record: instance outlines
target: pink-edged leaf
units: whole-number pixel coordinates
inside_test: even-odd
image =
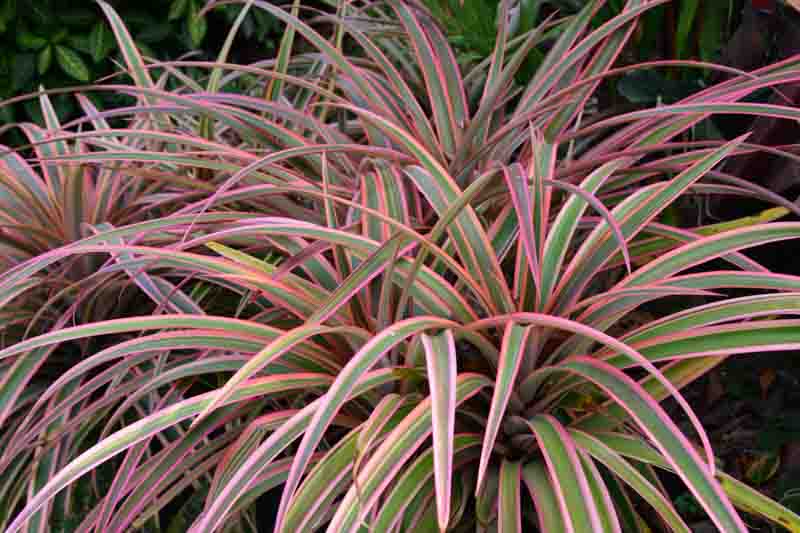
[[[223,387],[217,390],[216,397],[198,416],[193,423],[194,425],[220,405],[224,404],[233,393],[236,388],[288,351],[293,349],[295,345],[300,344],[315,336],[327,334],[342,334],[365,341],[369,336],[367,332],[358,328],[344,327],[328,327],[312,324],[298,327],[283,334],[274,340],[261,351],[254,356],[227,381]]]
[[[413,498],[419,494],[427,484],[432,484],[433,470],[433,449],[427,449],[412,463],[407,467],[385,499],[376,518],[373,523],[374,531],[393,531],[408,508]],[[480,445],[480,437],[475,434],[457,434],[454,438],[454,452],[457,457],[471,453],[476,453]]]
[[[520,490],[521,480],[521,463],[504,459],[500,468],[500,473],[498,503],[499,507],[498,512],[498,533],[522,533],[522,520]]]
[[[255,450],[247,458],[236,470],[223,487],[221,487],[215,498],[209,499],[203,512],[197,519],[189,531],[192,533],[216,531],[245,492],[253,486],[257,479],[273,462],[280,453],[306,431],[315,413],[324,405],[324,396],[315,400],[299,411],[274,432]],[[363,374],[349,391],[345,401],[352,397],[358,396],[370,390],[395,381],[398,377],[392,369],[385,369]],[[312,464],[310,459],[306,464]]]
[[[694,412],[686,400],[676,387],[643,354],[620,341],[604,333],[586,325],[567,319],[550,315],[535,313],[517,313],[503,317],[494,317],[482,320],[472,324],[469,328],[477,330],[506,323],[510,321],[569,331],[600,343],[617,352],[623,357],[629,358],[633,364],[639,364],[663,386],[667,389],[688,417],[701,440],[712,471],[713,473],[713,451],[707,433]],[[519,385],[519,392],[524,402],[531,400],[543,382],[541,372],[534,372]]]
[[[358,531],[366,514],[370,512],[384,491],[411,459],[432,432],[432,406],[430,396],[418,404],[392,431],[378,447],[359,473],[357,483],[360,491],[353,485],[340,503],[327,529],[327,533],[354,533]],[[457,376],[456,405],[460,404],[490,385],[490,381],[480,374],[462,373]],[[436,511],[432,508],[434,523],[436,525]],[[473,436],[470,440],[473,447],[476,443]],[[456,443],[461,439],[455,438]]]
[[[578,227],[578,223],[587,209],[588,204],[582,195],[572,195],[561,208],[547,235],[542,258],[542,298],[545,303],[549,299],[551,292],[556,285],[567,251]],[[594,195],[613,174],[627,163],[627,159],[617,159],[606,163],[592,172],[582,181],[580,188],[590,195]]]
[[[574,442],[565,429],[556,419],[549,415],[537,415],[527,423],[537,440],[545,461],[553,489],[555,490],[562,516],[569,519],[571,526],[567,531],[578,533],[585,533],[603,531],[599,515]]]
[[[587,452],[578,447],[579,456],[592,494],[595,501],[595,505],[602,523],[604,532],[615,533],[622,533],[622,530],[613,500],[597,466]]]
[[[527,183],[528,179],[527,173],[520,164],[515,164],[503,171],[519,226],[520,236],[527,261],[529,274],[537,285],[540,279],[539,252],[534,212],[533,195]]]
[[[466,120],[468,112],[466,106],[463,83],[460,77],[460,72],[452,50],[436,26],[427,24],[416,15],[410,6],[400,2],[394,1],[390,3],[407,31],[409,42],[417,57],[431,99],[430,103],[440,142],[446,154],[452,155],[456,153],[460,139],[460,131]]]
[[[482,489],[484,478],[495,443],[499,431],[510,399],[515,387],[518,373],[521,366],[531,328],[520,326],[510,321],[506,326],[503,336],[497,374],[493,394],[487,419],[477,476],[476,493],[480,493]]]
[[[611,213],[608,210],[595,196],[581,188],[562,181],[545,180],[545,184],[552,187],[562,189],[572,194],[580,197],[598,211],[609,226],[619,246],[623,256],[626,267],[629,273],[632,271],[631,265],[631,261],[626,240],[618,224]]]
[[[727,156],[736,150],[740,143],[745,139],[746,135],[731,141],[708,155],[668,182],[656,185],[651,188],[643,188],[624,200],[612,211],[626,240],[632,239],[656,217],[690,187]],[[552,309],[558,313],[563,312],[576,302],[594,275],[619,251],[610,237],[608,224],[600,224],[586,239],[568,266],[556,292],[557,300]],[[637,271],[633,276],[639,275]]]
[[[576,357],[552,367],[545,367],[537,371],[542,379],[555,374],[568,373],[579,375],[600,388],[630,415],[645,434],[654,444],[704,508],[720,530],[745,533],[747,529],[715,478],[710,466],[701,459],[692,445],[659,404],[636,382],[619,370],[603,362],[587,357]]]
[[[448,329],[437,335],[433,336],[423,333],[421,338],[425,353],[432,408],[434,464],[434,474],[437,508],[437,518],[441,531],[446,530],[450,516],[450,507],[452,486],[453,454],[453,441],[455,430],[456,382],[457,368],[455,342],[452,331]]]
[[[540,460],[526,464],[522,472],[522,477],[533,500],[537,515],[539,528],[542,533],[574,533],[571,522],[568,517],[563,516],[559,498],[553,486],[553,482],[548,474],[546,466]]]
[[[392,326],[374,337],[356,353],[338,375],[326,393],[321,399],[319,408],[315,410],[312,418],[303,425],[303,438],[295,454],[294,462],[283,493],[276,522],[276,529],[280,531],[290,501],[308,464],[308,460],[323,437],[328,426],[352,393],[353,388],[364,374],[388,351],[408,337],[434,328],[458,328],[457,324],[447,320],[424,316],[406,320]],[[219,524],[235,501],[235,495],[231,492],[227,498],[216,500],[196,525],[196,531],[211,530]],[[239,478],[246,474],[242,473],[234,477],[240,484]]]
[[[200,395],[167,407],[120,430],[93,446],[58,471],[43,488],[29,499],[25,507],[16,517],[6,531],[12,533],[19,531],[23,524],[37,511],[49,502],[58,492],[95,467],[143,440],[195,415],[212,399],[210,395]],[[275,376],[261,379],[239,392],[232,400],[238,401],[282,390],[296,390],[316,386],[323,386],[330,382],[329,377],[313,374],[297,374],[291,378],[287,375]]]
[[[690,529],[675,509],[672,503],[632,465],[608,446],[599,438],[587,433],[575,430],[570,430],[570,434],[578,445],[596,459],[601,462],[620,479],[630,486],[634,491],[656,510],[664,522],[669,525],[672,531],[683,533],[690,533]]]

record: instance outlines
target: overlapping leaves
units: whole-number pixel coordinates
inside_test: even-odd
[[[67,245],[16,258],[0,279],[0,302],[8,309],[60,267],[88,257],[103,258],[84,273],[88,284],[114,274],[144,296],[140,315],[76,324],[61,318],[46,332],[4,346],[0,354],[3,429],[0,490],[0,524],[9,531],[45,530],[58,520],[78,519],[82,531],[122,531],[138,527],[215,531],[230,526],[255,531],[255,501],[273,487],[282,486],[275,530],[400,531],[479,528],[503,531],[646,531],[654,516],[673,531],[688,531],[658,476],[676,475],[721,531],[746,531],[742,511],[800,530],[800,518],[718,470],[708,436],[679,390],[733,354],[798,348],[799,278],[771,272],[740,252],[763,244],[800,237],[800,223],[743,223],[724,231],[668,226],[661,214],[680,197],[711,191],[774,198],[742,181],[726,181],[713,171],[727,156],[755,148],[743,138],[701,146],[681,144],[679,135],[714,112],[764,113],[792,119],[796,109],[735,103],[754,90],[800,78],[796,59],[711,88],[680,103],[581,127],[587,97],[607,73],[641,13],[662,2],[631,1],[620,16],[592,31],[589,22],[599,0],[568,21],[550,21],[511,44],[503,30],[513,5],[501,3],[499,40],[490,62],[469,68],[458,63],[445,37],[416,3],[398,1],[360,11],[349,5],[321,20],[338,28],[330,40],[292,12],[255,0],[250,7],[267,11],[291,28],[275,63],[243,67],[220,62],[175,62],[164,73],[186,84],[179,92],[165,92],[109,5],[104,4],[138,87],[116,87],[139,98],[139,107],[92,115],[92,133],[53,123],[35,139],[47,185],[40,188],[19,157],[8,154],[33,202],[59,193],[64,164],[86,172],[112,167],[119,177],[155,175],[170,185],[147,200],[150,207],[170,201],[171,214],[120,227],[101,225]],[[631,330],[623,325],[648,301],[682,294],[704,297],[708,304],[681,308]],[[558,36],[529,87],[514,85],[521,59],[554,26]],[[61,376],[36,389],[40,370],[65,353],[71,363]],[[672,396],[694,430],[686,435],[660,404]],[[245,75],[257,78],[251,96],[226,94],[224,85]],[[205,88],[180,75],[186,65],[214,72]],[[180,509],[180,522],[164,524],[164,509],[189,500],[202,503]],[[744,286],[764,294],[725,299],[725,290]],[[297,37],[317,50],[312,54],[292,53]],[[114,128],[100,118],[130,119],[136,127]],[[713,270],[720,259],[729,270]]]

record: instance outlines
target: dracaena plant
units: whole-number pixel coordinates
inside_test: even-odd
[[[263,9],[287,24],[278,57],[266,64],[239,66],[219,62],[180,62],[157,66],[186,85],[172,93],[155,84],[118,16],[102,1],[137,86],[116,88],[139,99],[139,106],[124,112],[151,125],[145,132],[100,127],[94,137],[160,139],[158,146],[60,154],[58,160],[90,169],[111,161],[125,169],[147,162],[163,174],[187,172],[215,189],[164,217],[103,231],[30,259],[6,271],[0,280],[0,306],[24,299],[35,279],[57,266],[92,253],[111,258],[98,273],[128,270],[133,281],[156,275],[172,284],[160,297],[194,296],[194,306],[160,305],[152,312],[74,326],[63,324],[0,350],[0,472],[0,520],[6,531],[43,531],[67,521],[81,531],[178,530],[257,530],[261,495],[280,487],[275,531],[651,531],[690,531],[663,482],[671,477],[684,484],[720,531],[747,531],[742,512],[800,531],[800,517],[728,475],[715,461],[713,444],[680,391],[731,356],[797,349],[800,277],[771,272],[741,250],[800,236],[800,224],[760,218],[708,227],[678,227],[663,220],[664,210],[686,196],[712,194],[759,196],[796,212],[794,205],[720,169],[725,157],[761,148],[744,140],[683,143],[680,135],[714,113],[758,113],[797,121],[797,109],[736,102],[756,90],[799,80],[799,58],[730,79],[677,104],[601,119],[585,104],[604,78],[631,70],[612,68],[641,14],[662,1],[630,1],[621,14],[593,31],[590,23],[602,1],[590,2],[576,17],[547,21],[513,43],[507,36],[510,2],[500,3],[497,44],[489,62],[460,66],[445,37],[420,4],[401,2],[338,5],[335,13],[315,15],[320,32],[299,17],[300,1],[289,10],[250,0],[244,9]],[[514,74],[541,36],[553,29],[558,35],[528,86],[517,87]],[[81,358],[42,388],[34,378],[43,361],[63,350],[80,351]],[[225,86],[246,74],[260,80],[249,95],[225,93]],[[188,66],[210,72],[204,86],[180,74]],[[293,53],[299,37],[315,51]],[[662,316],[644,320],[643,307]],[[671,296],[674,306],[650,305]],[[734,298],[736,288],[754,295]]]
[[[16,152],[0,145],[0,270],[4,271],[29,259],[113,227],[161,216],[179,203],[180,198],[192,193],[169,182],[175,178],[174,174],[166,176],[151,168],[123,168],[112,163],[93,167],[76,165],[59,159],[64,156],[122,150],[136,152],[154,144],[145,137],[136,136],[143,123],[130,123],[128,137],[99,137],[94,134],[111,129],[102,113],[82,94],[74,95],[85,112],[85,118],[79,122],[84,130],[79,136],[66,136],[48,94],[42,91],[36,98],[45,121],[44,127],[31,122],[15,125],[29,140],[26,150]],[[111,313],[120,300],[115,301],[125,284],[125,278],[111,274],[85,283],[89,275],[97,271],[108,258],[85,256],[51,267],[45,274],[30,280],[33,289],[20,304],[0,312],[0,329],[13,330],[48,327],[68,316],[98,317]],[[170,292],[162,280],[150,278],[146,283],[153,284],[152,290]],[[53,308],[48,303],[54,296],[61,304]],[[84,295],[90,299],[76,306]]]

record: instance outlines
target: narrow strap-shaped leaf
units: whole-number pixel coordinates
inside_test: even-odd
[[[665,523],[675,532],[691,533],[690,529],[685,523],[671,503],[634,467],[612,449],[604,444],[602,440],[584,432],[574,430],[570,430],[570,434],[578,445],[603,464],[630,487],[649,504],[653,507]]]
[[[93,446],[65,466],[38,492],[29,499],[26,506],[16,517],[7,530],[8,533],[13,533],[19,530],[25,521],[55,496],[58,492],[88,471],[141,441],[200,412],[213,399],[208,395],[202,395],[178,403],[161,410],[122,429]],[[232,402],[285,390],[294,390],[307,388],[311,386],[323,386],[330,382],[328,378],[306,373],[293,379],[285,375],[263,379],[241,390],[233,397]]]
[[[96,0],[108,20],[117,41],[118,46],[128,68],[129,73],[137,86],[147,89],[155,87],[146,64],[123,20],[111,5],[106,0]],[[170,130],[172,121],[167,113],[158,113],[155,117],[164,130]],[[150,96],[144,96],[143,100],[149,105],[158,105],[158,100]]]
[[[286,509],[303,474],[310,458],[323,436],[325,431],[341,407],[351,395],[354,387],[365,373],[388,351],[408,337],[435,328],[447,328],[458,327],[455,323],[433,317],[418,317],[395,324],[374,337],[358,351],[340,372],[326,394],[321,398],[320,405],[309,422],[304,425],[303,438],[295,455],[293,466],[283,493],[275,528],[280,530],[285,516]],[[235,494],[231,493],[226,499],[218,498],[212,505],[210,509],[196,525],[198,532],[213,529],[222,519],[235,501]],[[248,474],[242,472],[233,478],[238,481]]]
[[[496,177],[496,171],[492,170],[483,174],[472,182],[440,216],[428,235],[430,241],[436,243],[447,231],[448,227],[459,213],[477,197]],[[399,302],[396,320],[403,318],[400,314],[406,304],[409,291],[413,287],[415,278],[427,259],[430,249],[426,246],[417,253],[413,266],[403,288]],[[490,304],[490,300],[484,292],[482,287],[470,277],[461,278],[481,301]]]
[[[65,196],[67,184],[67,180],[76,179],[68,173],[77,169],[64,168],[60,165],[56,164],[50,165],[46,163],[42,169],[51,169],[45,175],[49,176],[51,186],[56,198],[64,198],[64,200],[71,200],[69,196]],[[58,115],[47,93],[40,87],[39,101],[42,114],[44,118],[48,137],[59,134],[62,128]],[[56,157],[66,155],[70,153],[69,147],[67,143],[63,141],[55,141],[48,144],[48,151],[50,155]],[[71,230],[71,238],[76,240],[74,224],[65,229]],[[80,238],[79,230],[76,238]],[[67,206],[64,206],[66,216]],[[73,209],[77,206],[69,206]]]
[[[556,493],[563,516],[569,517],[574,533],[603,531],[599,515],[575,445],[563,426],[551,415],[538,415],[526,422],[535,436],[545,460],[553,488]]]
[[[532,103],[541,99],[553,85],[559,81],[559,76],[555,73],[556,67],[570,50],[575,42],[587,29],[595,12],[603,4],[602,0],[594,0],[585,4],[577,14],[573,16],[547,54],[521,96],[520,103],[517,108],[516,115],[529,108]]]
[[[368,333],[358,328],[345,327],[333,328],[313,324],[296,327],[277,338],[252,358],[231,377],[221,388],[216,391],[216,397],[192,423],[195,424],[220,405],[224,404],[233,393],[236,388],[245,382],[284,353],[292,349],[296,344],[300,344],[313,337],[319,335],[340,333],[364,341],[369,338]]]
[[[402,242],[402,237],[398,235],[383,244],[355,268],[330,295],[328,299],[319,306],[306,320],[310,323],[322,323],[344,306],[357,301],[357,297],[362,289],[371,281],[390,267],[390,261],[406,251],[398,252],[397,248]],[[357,316],[357,312],[353,311],[353,315]]]
[[[275,67],[275,71],[284,74],[288,72],[289,63],[292,56],[292,50],[296,33],[296,26],[292,24],[288,24],[283,34],[278,51]],[[282,80],[275,78],[270,81],[265,92],[265,98],[272,101],[278,101],[282,93],[283,84]],[[300,4],[300,0],[294,0],[292,4],[291,15],[296,18],[298,15]]]
[[[522,533],[522,521],[520,492],[521,478],[521,463],[516,461],[511,461],[503,459],[500,469],[500,474],[498,502],[499,507],[498,512],[498,533]]]
[[[17,357],[13,364],[3,369],[0,379],[0,423],[5,424],[16,406],[17,400],[22,394],[39,369],[53,352],[53,348],[44,346],[33,349]]]
[[[636,236],[642,229],[694,183],[701,178],[719,162],[736,150],[746,136],[742,136],[724,145],[711,153],[668,182],[647,193],[644,189],[640,198],[630,197],[615,208],[612,212],[618,221],[624,237],[629,240]],[[600,268],[618,251],[615,244],[610,238],[609,226],[601,223],[587,238],[570,263],[557,290],[558,302],[552,310],[557,313],[564,311],[579,298],[585,287]]]
[[[534,502],[540,530],[544,533],[574,533],[574,529],[568,516],[564,516],[562,507],[559,502],[559,498],[554,488],[546,466],[541,462],[537,461],[529,463],[523,468],[522,477]]]
[[[408,152],[416,158],[424,168],[413,166],[406,167],[403,171],[411,178],[439,215],[443,214],[458,198],[462,191],[447,171],[419,142],[398,126],[366,110],[350,106],[342,106],[381,129],[386,135],[400,143]],[[495,255],[491,253],[491,245],[476,215],[470,206],[465,206],[449,229],[463,261],[468,271],[478,273],[492,298],[492,303],[500,309],[511,311],[514,307],[507,285],[502,282],[503,275]]]
[[[509,322],[506,326],[504,333],[501,347],[496,380],[487,420],[477,478],[476,493],[480,493],[489,462],[512,392],[515,388],[516,379],[525,354],[525,350],[531,327],[525,327]]]
[[[555,373],[568,372],[582,376],[599,387],[617,403],[627,411],[641,429],[658,448],[661,453],[708,513],[716,525],[723,531],[738,531],[746,533],[747,529],[717,482],[712,475],[708,465],[703,462],[692,445],[656,401],[652,399],[642,387],[622,372],[606,363],[585,357],[578,357],[561,363],[556,367],[546,367],[538,372],[551,375]]]
[[[66,341],[102,335],[153,330],[185,328],[228,330],[272,340],[282,332],[275,328],[249,321],[219,317],[215,317],[199,315],[160,315],[153,317],[136,317],[110,320],[65,328],[28,339],[0,351],[0,359],[36,348]]]
[[[763,351],[783,351],[796,349],[800,342],[800,319],[786,319],[783,320],[757,321],[700,328],[653,339],[640,345],[640,352],[652,361],[662,361],[710,355],[723,355],[747,353]],[[613,356],[608,359],[618,365],[618,360]]]
[[[599,516],[603,527],[602,531],[612,533],[622,533],[622,531],[614,504],[612,500],[608,489],[597,467],[590,456],[583,450],[578,448],[579,456],[592,494],[595,501],[595,507],[598,511]]]
[[[457,367],[455,342],[452,331],[448,329],[437,335],[433,336],[423,333],[421,338],[425,353],[432,410],[434,465],[434,474],[437,508],[437,519],[441,530],[447,530],[450,514],[452,486],[455,421],[456,383]]]
[[[791,239],[800,238],[800,223],[792,222],[775,222],[735,230],[700,239],[682,246],[668,253],[661,256],[644,267],[622,282],[626,286],[651,282],[656,279],[662,279],[680,271],[716,258],[729,252],[768,243]]]
[[[690,309],[671,315],[647,325],[622,338],[627,344],[635,344],[658,337],[724,322],[772,315],[779,316],[789,314],[795,315],[800,314],[800,294],[767,294],[735,298],[708,304]]]
[[[385,489],[405,465],[410,457],[429,436],[432,430],[432,407],[430,397],[423,401],[410,413],[404,418],[384,440],[361,470],[357,481],[360,491],[352,487],[344,497],[327,529],[328,533],[350,533],[358,530],[364,517],[372,508]],[[490,385],[489,379],[477,374],[460,374],[457,381],[456,396],[456,404],[462,403]],[[436,524],[436,510],[434,505],[433,516]],[[365,498],[359,502],[359,494]]]
[[[612,34],[607,37],[596,49],[585,70],[579,73],[583,79],[592,77],[608,71],[627,44],[631,36],[637,27],[638,21],[634,18],[625,26],[621,26]],[[575,115],[581,112],[585,102],[595,91],[602,80],[598,78],[593,84],[584,86],[574,99],[558,112],[548,126],[546,132],[548,137],[552,138],[563,132]],[[653,3],[648,5],[647,0],[627,0],[623,13],[644,6],[647,10],[659,4]],[[586,41],[591,41],[595,35],[590,35]],[[641,11],[638,16],[645,15]],[[565,62],[573,59],[565,58]],[[613,17],[612,22],[619,17]]]
[[[619,226],[613,216],[599,200],[591,194],[578,187],[576,187],[568,183],[560,181],[546,180],[545,184],[555,188],[559,188],[571,193],[576,196],[580,196],[596,210],[600,213],[602,217],[609,226],[614,237],[621,251],[625,265],[629,273],[632,272],[630,255],[626,241]]]
[[[29,494],[38,492],[56,475],[61,465],[60,455],[64,446],[63,440],[57,439],[48,443],[51,434],[57,434],[69,420],[69,413],[64,413],[61,417],[49,426],[41,436],[41,440],[46,444],[36,447],[32,466],[33,472],[29,482]],[[39,511],[30,519],[27,529],[29,533],[42,532],[47,532],[52,521],[51,510],[47,506]],[[71,393],[80,383],[74,380],[61,390],[59,396],[53,399],[56,401]]]
[[[473,324],[470,328],[479,329],[512,321],[522,323],[528,323],[568,331],[593,340],[611,348],[620,354],[641,365],[661,385],[668,389],[686,414],[701,439],[708,461],[713,461],[713,454],[708,436],[693,410],[680,392],[670,381],[665,378],[659,369],[642,354],[616,339],[590,327],[574,321],[555,316],[535,313],[518,313],[504,317],[492,317]],[[548,373],[540,370],[532,373],[518,387],[520,395],[523,401],[530,401],[534,396],[540,385],[546,380]]]
[[[517,219],[520,234],[520,238],[527,262],[528,270],[526,274],[532,277],[537,289],[540,277],[539,255],[537,223],[540,218],[535,215],[536,208],[534,203],[536,194],[528,184],[528,176],[520,164],[514,164],[503,172]]]
[[[800,517],[792,511],[745,484],[726,474],[719,472],[718,477],[721,486],[727,495],[736,506],[749,513],[756,514],[792,531],[800,531]],[[629,436],[616,433],[606,433],[597,435],[604,445],[618,454],[674,472],[674,467],[667,462],[658,452],[638,439]]]
[[[293,531],[304,531],[315,530],[318,526],[316,522],[326,507],[331,505],[331,500],[338,496],[349,483],[349,478],[352,474],[353,464],[357,454],[357,443],[360,433],[360,429],[354,429],[348,435],[344,437],[330,450],[326,452],[322,460],[311,470],[301,486],[287,513],[286,527]]]
[[[205,509],[195,522],[190,530],[193,533],[204,531],[215,531],[242,495],[255,484],[258,478],[272,463],[275,458],[279,454],[306,430],[314,414],[322,404],[323,397],[312,402],[289,419],[276,431],[269,436],[243,463],[219,492],[215,498],[208,501]],[[397,377],[392,370],[385,369],[364,375],[350,391],[350,397],[356,397],[376,387],[395,381]]]
[[[568,249],[577,229],[579,221],[588,207],[588,203],[582,196],[572,194],[561,208],[548,233],[542,256],[542,283],[541,288],[543,301],[547,301],[555,285]],[[624,159],[616,159],[605,164],[590,173],[580,184],[580,188],[590,194],[595,194],[613,174],[628,162]]]
[[[427,484],[432,484],[434,468],[433,461],[433,449],[429,448],[424,452],[408,467],[390,492],[381,506],[373,525],[374,531],[392,531],[402,517],[403,513],[412,500],[423,488]],[[474,452],[478,450],[481,442],[478,435],[470,434],[456,434],[454,438],[454,453],[456,458],[468,452]]]
[[[391,4],[407,32],[411,46],[416,55],[424,76],[428,92],[432,100],[430,104],[441,144],[446,154],[454,155],[457,149],[460,135],[459,131],[466,118],[466,109],[463,83],[451,49],[447,45],[442,46],[443,39],[431,25],[427,28],[410,7],[404,3],[393,1]]]

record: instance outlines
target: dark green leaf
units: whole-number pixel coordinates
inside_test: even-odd
[[[73,78],[84,83],[89,81],[90,76],[88,67],[75,51],[67,47],[58,44],[55,48],[57,62],[64,72]]]
[[[52,62],[53,50],[53,46],[47,46],[40,51],[38,55],[37,62],[37,69],[39,74],[42,75],[46,73],[49,69]]]
[[[44,38],[25,30],[23,30],[16,33],[16,42],[19,47],[24,50],[38,50],[47,45],[48,41]]]
[[[6,24],[16,17],[16,0],[4,0],[0,8],[0,19]]]
[[[67,42],[70,47],[78,51],[88,55],[92,55],[92,50],[90,42],[90,35],[82,34],[72,35],[68,37]]]
[[[728,14],[728,7],[727,3],[719,2],[703,2],[702,7],[702,23],[699,38],[699,55],[701,60],[709,62],[714,60],[718,52],[721,48]]]
[[[171,21],[178,19],[183,16],[186,11],[188,4],[188,0],[173,0],[170,9],[168,16],[168,20]]]
[[[659,73],[651,70],[644,70],[630,73],[619,80],[616,87],[619,93],[632,103],[641,104],[655,104],[659,102],[666,104],[673,103],[690,95],[700,88],[696,81],[671,80]]]
[[[98,15],[93,10],[77,8],[70,6],[70,9],[63,9],[58,11],[58,19],[61,24],[72,27],[84,28],[90,26],[94,21],[98,19]]]
[[[36,58],[35,54],[29,53],[15,55],[13,62],[12,77],[12,85],[15,90],[19,91],[25,89],[34,77],[36,68]]]
[[[89,44],[92,57],[95,63],[99,62],[107,56],[115,46],[115,42],[114,37],[110,29],[104,21],[98,21],[93,28],[89,36]]]
[[[32,1],[30,2],[26,2],[22,5],[28,4],[23,9],[21,14],[24,14],[38,26],[45,26],[52,20],[52,9],[48,2]]]
[[[198,16],[198,10],[197,5],[193,0],[191,4],[190,16],[187,22],[190,37],[193,47],[199,47],[203,40],[207,31],[207,22],[205,18],[206,17]]]
[[[168,38],[174,30],[170,24],[166,22],[157,22],[143,28],[135,34],[137,39],[150,44],[161,42]]]
[[[690,38],[692,34],[691,30],[693,26],[696,17],[699,0],[682,0],[681,5],[678,26],[675,38],[675,54],[677,58],[681,59],[688,58],[690,51]]]
[[[64,42],[69,36],[69,32],[66,28],[62,28],[50,36],[50,42],[58,44]]]

